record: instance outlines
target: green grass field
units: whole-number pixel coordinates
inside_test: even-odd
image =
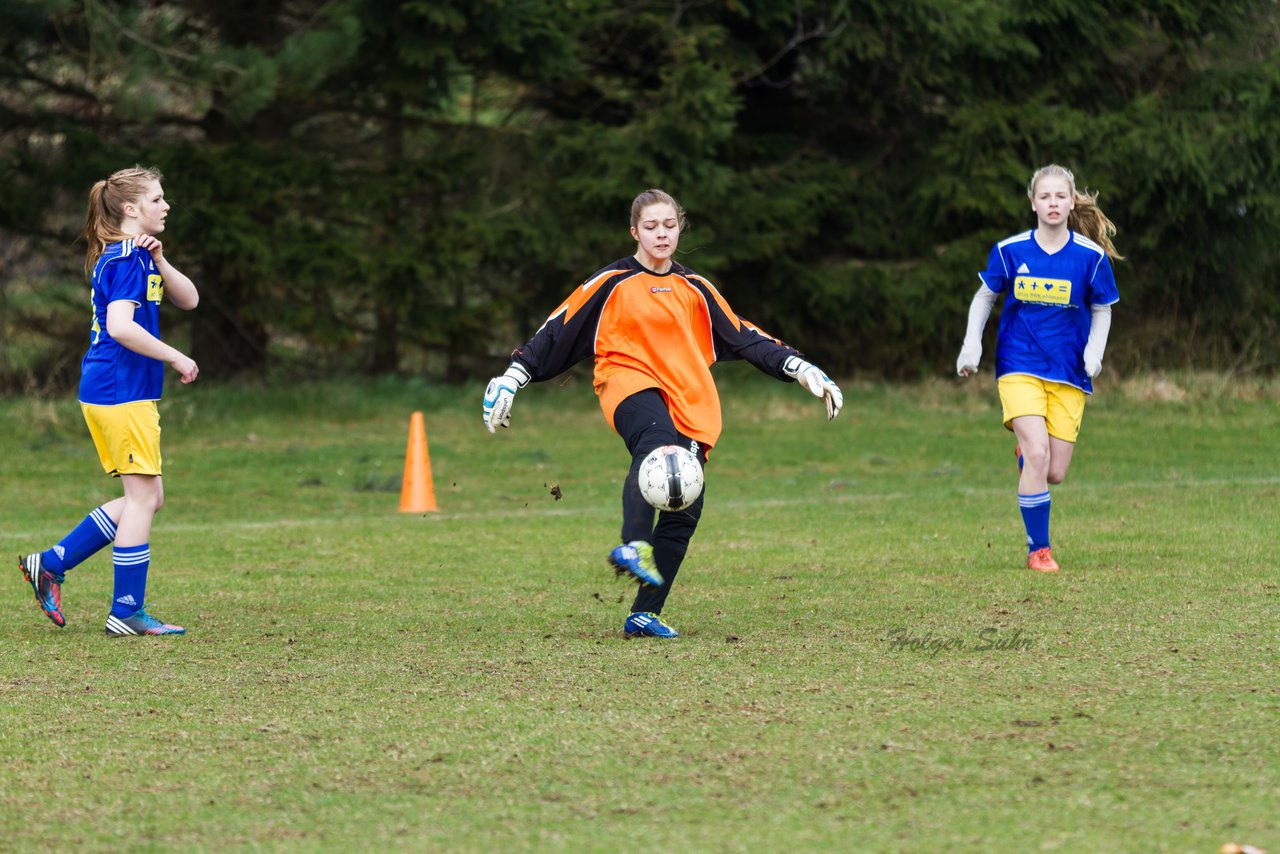
[[[664,616],[685,634],[677,642],[625,641],[619,631],[633,591],[604,564],[616,536],[625,450],[602,420],[586,380],[531,387],[516,399],[512,429],[494,438],[480,424],[480,388],[439,389],[406,382],[247,389],[171,385],[163,410],[167,504],[155,523],[148,610],[189,629],[186,638],[107,640],[102,633],[112,585],[108,551],[68,575],[61,631],[40,614],[13,558],[50,545],[119,487],[101,474],[74,401],[0,401],[3,623],[0,627],[0,850],[504,850],[1214,851],[1230,840],[1280,851],[1279,575],[1272,563],[1280,514],[1280,387],[1192,378],[1099,385],[1068,482],[1054,489],[1055,577],[1026,571],[1011,438],[999,427],[992,378],[909,387],[849,386],[843,415],[828,425],[815,398],[732,365],[722,373],[727,429],[708,469],[707,510]],[[397,513],[409,413],[425,411],[439,514]]]

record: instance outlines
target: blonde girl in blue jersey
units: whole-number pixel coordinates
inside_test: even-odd
[[[194,361],[159,338],[159,307],[165,297],[179,309],[194,310],[199,298],[195,284],[168,261],[160,238],[168,212],[158,170],[137,167],[120,170],[91,188],[84,236],[88,245],[85,269],[92,288],[93,321],[79,389],[81,408],[105,472],[122,480],[123,496],[96,508],[52,548],[19,558],[20,567],[44,613],[58,626],[66,625],[61,609],[61,586],[66,573],[109,543],[113,543],[114,586],[112,607],[105,626],[108,637],[183,634],[186,630],[151,617],[144,608],[152,519],[163,503],[158,402],[162,394],[165,364],[172,366],[184,383],[194,382],[200,372]]]
[[[1117,229],[1096,205],[1097,194],[1079,193],[1071,170],[1051,164],[1033,173],[1027,192],[1037,220],[1035,229],[1005,238],[992,248],[986,270],[978,275],[982,282],[971,304],[966,335],[956,366],[962,378],[976,372],[982,354],[982,332],[998,296],[1005,294],[996,347],[996,372],[1004,425],[1015,433],[1019,466],[1018,499],[1028,541],[1027,568],[1043,572],[1059,571],[1049,541],[1050,503],[1049,484],[1060,484],[1066,476],[1081,426],[1086,396],[1092,393],[1092,379],[1100,372],[1111,321],[1111,307],[1119,298],[1110,261],[1121,259],[1111,240]]]

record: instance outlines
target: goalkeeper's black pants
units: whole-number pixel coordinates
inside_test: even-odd
[[[614,413],[614,425],[632,456],[632,463],[624,484],[622,498],[623,513],[622,542],[645,541],[653,546],[655,563],[664,580],[662,587],[641,586],[631,608],[632,612],[661,612],[678,573],[701,515],[706,492],[705,479],[702,493],[693,504],[681,511],[657,513],[657,525],[653,524],[655,509],[645,501],[638,486],[638,471],[641,463],[650,452],[665,445],[679,445],[689,448],[705,466],[707,450],[677,430],[661,393],[656,389],[646,389],[629,396],[619,404]]]

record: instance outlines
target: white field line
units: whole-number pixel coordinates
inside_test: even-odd
[[[972,497],[1010,495],[1011,488],[947,488],[937,485],[927,490],[871,493],[859,493],[852,489],[838,493],[819,492],[803,497],[747,500],[733,499],[719,500],[712,494],[713,510],[799,507],[816,505],[917,500],[925,493],[932,495],[942,489]],[[385,516],[362,516],[350,519],[338,519],[328,516],[257,521],[230,520],[171,524],[159,523],[165,532],[248,531],[320,526],[332,528],[367,524],[374,520],[384,521],[401,516],[390,512]],[[405,519],[440,523],[447,522],[521,518],[616,515],[618,508],[614,500],[587,507],[506,508],[463,513],[446,513],[402,514]],[[1059,488],[1073,492],[1104,493],[1140,490],[1149,495],[1158,489],[1280,485],[1280,475],[1267,477],[1149,480],[1117,483],[1073,484]],[[4,531],[4,538],[24,540],[49,537],[48,530],[40,532]]]

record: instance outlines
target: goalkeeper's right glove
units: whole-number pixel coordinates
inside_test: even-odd
[[[821,369],[797,356],[789,356],[784,363],[783,370],[786,375],[795,379],[800,385],[825,402],[829,420],[835,419],[843,405],[843,396],[841,390]]]
[[[516,392],[528,384],[531,378],[524,366],[517,362],[512,362],[503,375],[493,378],[486,387],[483,402],[483,421],[490,434],[495,432],[495,426],[509,427],[511,409]]]

